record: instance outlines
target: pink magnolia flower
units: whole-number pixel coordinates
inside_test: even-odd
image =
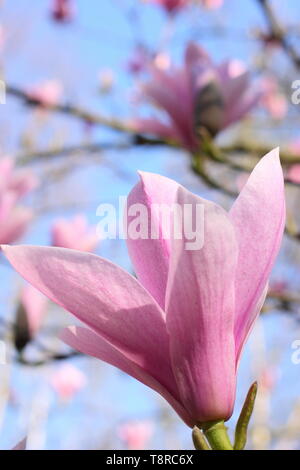
[[[294,164],[296,165],[292,165],[287,172],[286,176],[288,180],[294,183],[299,184],[300,184],[300,164]]]
[[[27,92],[27,96],[28,100],[33,100],[31,101],[37,102],[43,107],[49,107],[57,105],[62,95],[63,90],[61,82],[57,80],[53,79],[54,80],[47,80],[28,89]]]
[[[53,388],[61,399],[65,400],[69,400],[79,391],[86,385],[86,377],[83,372],[71,364],[67,364],[60,367],[53,372],[50,378],[50,382]]]
[[[181,9],[187,6],[190,2],[190,0],[152,0],[152,2],[157,4],[164,8],[168,14],[173,14],[177,12]]]
[[[37,180],[31,172],[21,170],[19,171],[14,169],[15,163],[11,158],[7,157],[0,160],[0,237],[1,243],[12,243],[21,237],[24,233],[30,221],[32,220],[33,214],[31,210],[17,205],[20,199],[37,186]]]
[[[30,335],[32,338],[36,335],[40,328],[47,311],[48,299],[30,284],[22,288],[20,299],[20,302],[23,308],[26,315]]]
[[[275,280],[270,283],[270,286],[269,291],[276,294],[280,295],[285,293],[288,291],[289,287],[289,285],[287,281],[285,280]]]
[[[266,391],[270,391],[275,387],[279,377],[279,370],[273,367],[265,367],[263,370],[259,379],[259,385]]]
[[[4,50],[7,38],[7,32],[3,25],[0,24],[0,52],[4,52],[2,51]]]
[[[31,210],[23,207],[14,207],[11,200],[11,194],[6,194],[0,198],[0,239],[1,243],[12,243],[21,238],[24,234],[29,224],[32,220],[33,214]]]
[[[17,200],[21,199],[38,186],[38,181],[35,175],[29,170],[20,170],[15,168],[15,161],[9,157],[5,157],[0,160],[0,197],[5,192],[10,192],[15,194]]]
[[[223,4],[224,0],[200,0],[204,7],[208,8],[209,9],[215,9],[220,8]]]
[[[255,168],[229,213],[214,203],[194,195],[172,180],[158,175],[141,173],[141,180],[133,189],[128,198],[128,209],[134,204],[145,207],[150,227],[158,237],[128,238],[128,250],[137,275],[137,279],[111,262],[92,254],[51,247],[23,246],[4,246],[3,251],[14,268],[27,280],[52,300],[76,316],[86,327],[72,327],[64,331],[62,338],[71,346],[86,354],[96,357],[117,367],[161,394],[189,426],[204,422],[230,418],[234,407],[237,368],[243,347],[266,296],[269,275],[280,247],[285,221],[284,185],[278,150],[274,150],[264,157]],[[180,237],[168,237],[168,229],[152,208],[159,204],[180,207],[189,206],[192,214],[200,205],[204,211],[204,243],[201,249],[186,249],[187,237],[185,233]],[[133,219],[128,217],[128,233]]]
[[[141,92],[143,97],[154,104],[165,113],[165,119],[153,118],[144,119],[139,117],[132,122],[133,127],[139,132],[152,134],[162,138],[174,140],[191,151],[197,149],[199,142],[196,129],[203,127],[207,129],[212,136],[244,117],[259,101],[262,93],[250,84],[249,75],[243,64],[235,60],[228,61],[216,66],[203,49],[191,42],[186,49],[184,66],[180,68],[171,67],[165,71],[152,65],[152,80],[144,85]]]
[[[54,20],[58,22],[68,22],[72,20],[74,16],[74,0],[52,0],[51,15]]]
[[[131,74],[136,75],[144,71],[147,67],[150,61],[151,56],[150,53],[146,47],[141,44],[138,44],[134,49],[131,54],[127,62],[126,67],[127,69]]]
[[[125,443],[127,450],[142,450],[146,448],[148,442],[151,438],[153,433],[153,423],[149,421],[130,421],[132,422],[127,422],[119,426],[118,430],[118,434],[120,438]]]
[[[263,96],[262,94],[261,102],[263,106],[269,113],[274,119],[282,119],[286,116],[288,109],[288,104],[286,98],[279,88],[277,81],[272,77],[266,77],[262,82]]]
[[[27,441],[27,437],[26,437],[20,441],[16,446],[11,449],[12,450],[26,450]]]
[[[99,241],[96,231],[96,227],[88,225],[86,218],[82,215],[78,215],[70,220],[59,219],[53,224],[51,232],[52,236],[52,245],[54,246],[68,248],[76,250],[91,252],[95,249]]]

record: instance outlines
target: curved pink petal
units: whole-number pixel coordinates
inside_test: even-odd
[[[111,343],[87,328],[72,327],[64,330],[61,335],[61,339],[73,348],[83,353],[97,358],[104,361],[128,374],[154,390],[165,398],[184,421],[191,427],[195,424],[184,408],[170,392],[170,391],[159,382],[148,372],[135,361],[127,358],[121,351],[114,347]]]
[[[244,342],[258,312],[257,306],[262,296],[268,280],[270,272],[279,251],[285,223],[285,204],[283,175],[279,157],[279,149],[275,149],[264,157],[256,166],[232,208],[230,212],[230,217],[235,227],[239,246],[239,258],[236,279],[236,322],[235,329],[237,360]]]
[[[134,361],[147,372],[151,373],[157,380],[166,385],[171,389],[176,389],[169,358],[169,342],[166,330],[164,313],[155,301],[136,279],[125,271],[112,263],[104,259],[92,254],[62,248],[21,246],[3,246],[3,252],[16,270],[30,283],[53,301],[67,310],[92,329],[112,344],[129,359]]]
[[[237,246],[234,228],[226,212],[219,206],[196,196],[181,187],[178,190],[177,200],[181,205],[188,204],[193,208],[194,220],[196,208],[203,208],[204,214],[202,225],[198,227],[197,233],[204,229],[204,244],[196,249],[187,249],[187,233],[183,239],[174,240],[172,247],[166,297],[167,317],[167,327],[170,337],[171,360],[182,402],[191,415],[201,422],[227,418],[231,416],[235,394],[235,347],[233,334],[235,305],[234,303],[235,275],[237,260]]]
[[[163,204],[166,208],[171,207],[176,201],[176,193],[179,186],[176,182],[168,178],[155,174],[140,172],[140,182],[133,188],[128,197],[127,204],[128,210],[136,204],[141,204],[146,208],[148,216],[146,220],[148,227],[146,239],[141,238],[137,239],[133,239],[128,232],[127,244],[130,257],[139,280],[142,284],[152,295],[163,309],[165,305],[165,294],[169,265],[171,228],[169,222],[171,222],[170,217],[156,209],[155,205],[158,207]],[[127,215],[127,228],[130,229],[131,220],[135,218]],[[151,231],[157,235],[156,239],[151,239]]]

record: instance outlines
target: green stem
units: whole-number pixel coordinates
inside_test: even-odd
[[[192,436],[195,449],[200,450],[211,450],[206,440],[202,431],[196,426],[195,425],[192,432]]]
[[[217,421],[202,423],[199,426],[202,430],[207,440],[211,446],[212,450],[233,450],[233,448],[227,433],[227,429],[225,425],[223,420],[221,421]]]
[[[243,450],[246,444],[247,440],[247,434],[249,422],[252,415],[253,410],[257,393],[257,382],[254,382],[250,388],[248,392],[247,396],[238,420],[235,433],[235,437],[234,450]]]

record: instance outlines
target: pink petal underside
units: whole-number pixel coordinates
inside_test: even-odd
[[[141,133],[145,133],[167,139],[178,141],[178,134],[175,128],[170,125],[164,123],[158,119],[154,118],[136,118],[130,123],[136,131]]]
[[[168,114],[172,121],[172,124],[181,140],[188,141],[191,139],[192,133],[191,125],[192,121],[192,104],[189,92],[188,83],[186,80],[186,76],[184,71],[174,71],[172,76],[170,72],[166,72],[159,70],[155,70],[155,78],[144,86],[144,92],[148,99],[154,103]]]
[[[14,446],[11,450],[26,450],[27,441],[27,437],[25,437],[25,438],[21,440],[18,444]]]
[[[61,248],[25,246],[3,246],[3,252],[16,270],[30,283],[53,301],[67,310],[92,329],[112,344],[128,358],[133,361],[163,384],[167,384],[170,390],[176,389],[169,358],[169,342],[166,330],[164,314],[160,309],[157,303],[135,278],[111,262],[92,254]]]
[[[236,281],[236,322],[235,329],[237,362],[244,342],[258,312],[257,306],[263,294],[273,265],[280,248],[285,222],[285,201],[283,176],[279,158],[279,150],[275,149],[264,157],[254,169],[247,182],[233,206],[230,212],[230,218],[235,226],[239,247],[239,257]]]
[[[154,390],[164,397],[171,405],[183,420],[190,426],[194,424],[191,418],[183,407],[172,394],[169,390],[156,380],[152,375],[147,372],[134,361],[129,359],[119,350],[107,341],[93,331],[86,328],[76,327],[70,327],[69,329],[64,329],[61,335],[62,340],[75,349],[83,353],[97,358],[104,361],[128,374]]]
[[[204,243],[202,248],[194,250],[186,250],[186,239],[174,240],[171,255],[166,297],[167,315],[167,328],[170,335],[171,357],[173,369],[181,396],[181,400],[190,414],[201,421],[205,421],[228,417],[231,415],[235,393],[234,304],[234,283],[237,258],[237,246],[234,229],[227,214],[222,208],[195,195],[180,187],[177,196],[179,204],[189,204],[194,208],[200,204],[204,209],[204,220],[198,228],[198,235],[204,226]]]
[[[179,185],[172,180],[162,176],[144,172],[140,172],[140,181],[133,189],[128,196],[127,205],[128,209],[135,204],[143,204],[147,211],[148,217],[146,217],[148,239],[133,239],[129,236],[127,240],[128,251],[138,278],[142,284],[151,294],[163,309],[165,305],[165,291],[169,266],[170,244],[170,236],[168,236],[168,226],[166,222],[171,219],[164,215],[159,216],[159,211],[155,210],[153,204],[163,204],[169,208],[176,200],[176,193]],[[151,229],[155,231],[158,235],[157,239],[151,239]],[[135,217],[127,217],[127,225],[130,229],[130,221]]]
[[[211,60],[209,56],[206,51],[202,47],[197,44],[193,42],[189,42],[186,49],[185,54],[185,64],[187,68],[188,69],[192,69],[200,64],[202,65],[206,65],[211,66],[212,64]]]

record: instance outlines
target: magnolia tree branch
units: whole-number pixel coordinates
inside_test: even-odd
[[[270,32],[270,37],[280,44],[287,53],[289,57],[290,57],[296,68],[300,68],[300,56],[297,51],[289,42],[287,38],[285,29],[280,23],[277,17],[273,8],[268,0],[256,0],[261,7],[268,23]]]
[[[83,122],[101,126],[106,128],[124,133],[130,136],[129,140],[125,142],[117,143],[110,142],[106,143],[98,143],[49,149],[35,152],[31,154],[21,155],[20,159],[22,163],[26,163],[37,158],[45,158],[54,156],[70,154],[76,151],[87,151],[92,152],[104,150],[117,147],[144,146],[164,146],[180,148],[179,144],[170,140],[151,137],[137,133],[135,129],[130,124],[124,120],[111,119],[97,113],[93,113],[85,109],[79,107],[73,104],[66,104],[44,105],[43,103],[43,107],[50,111],[65,114],[83,121]],[[249,153],[257,155],[258,158],[269,152],[270,148],[260,145],[245,142],[235,144],[228,146],[220,146],[219,155],[220,159],[220,151],[223,155],[232,152]],[[7,84],[6,89],[7,93],[19,99],[23,100],[25,104],[38,107],[42,105],[39,100],[30,98],[27,92],[17,87]],[[297,156],[287,151],[281,151],[281,163],[288,165],[296,163],[300,163],[300,156]],[[224,160],[223,163],[230,163]]]
[[[115,119],[111,119],[88,111],[71,104],[57,104],[46,107],[48,110],[69,115],[89,123],[106,127],[110,129],[125,133],[131,136],[130,140],[126,142],[110,143],[95,143],[84,145],[64,147],[45,150],[19,156],[18,161],[24,164],[31,162],[36,159],[47,159],[51,157],[62,155],[69,155],[81,151],[96,152],[105,150],[112,148],[128,148],[134,145],[147,145],[151,146],[155,145],[170,146],[176,148],[180,148],[178,144],[165,140],[152,138],[137,134],[135,130],[126,123]],[[249,147],[245,144],[240,143],[235,146],[221,147],[216,147],[212,141],[205,140],[202,152],[192,156],[192,169],[207,185],[231,197],[237,197],[237,192],[229,188],[212,178],[205,167],[205,159],[209,159],[218,163],[223,164],[232,169],[239,171],[245,171],[250,172],[254,166],[247,166],[231,161],[226,155],[233,152],[256,154],[259,159],[271,149],[254,146]],[[41,106],[41,101],[30,98],[25,91],[11,85],[7,85],[6,89],[7,93],[21,99],[27,104],[34,106]],[[283,164],[291,165],[300,161],[300,157],[287,153],[281,152],[281,160]],[[286,233],[295,239],[300,241],[300,234],[290,227],[292,226],[286,226]],[[264,0],[258,0],[262,6],[267,12],[271,11],[268,3]]]

